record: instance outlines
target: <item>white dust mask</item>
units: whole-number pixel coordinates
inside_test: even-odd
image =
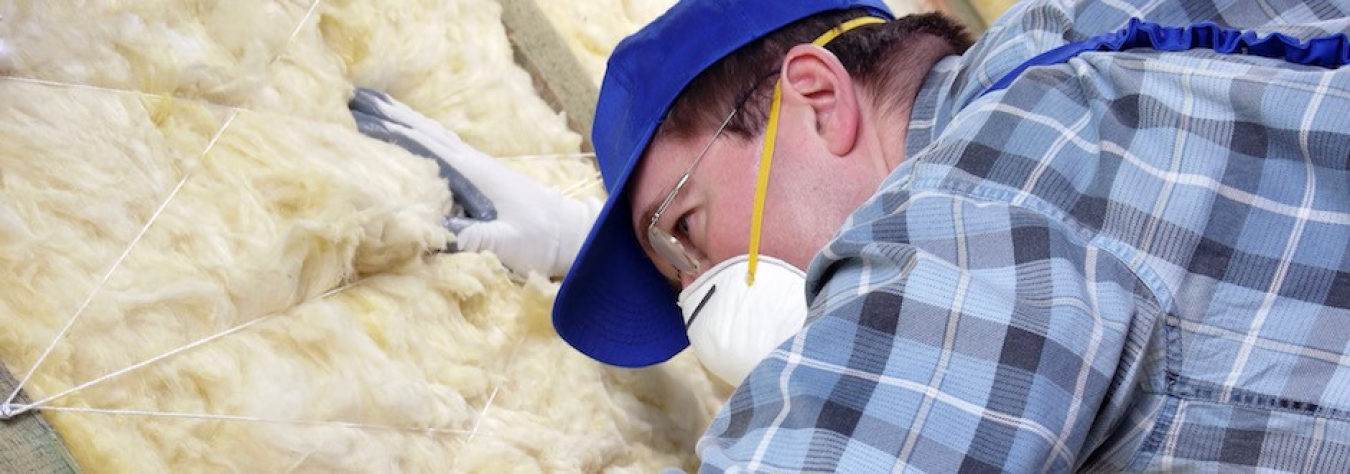
[[[804,272],[783,261],[763,255],[759,256],[754,285],[747,286],[748,255],[742,255],[723,262],[711,268],[680,293],[679,300],[691,346],[698,359],[712,373],[733,386],[738,386],[752,369],[780,344],[803,328],[807,313],[804,290],[805,280]]]

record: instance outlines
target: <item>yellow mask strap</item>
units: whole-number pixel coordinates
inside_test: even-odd
[[[748,254],[748,268],[746,280],[747,286],[753,286],[757,265],[762,227],[763,210],[767,191],[768,179],[773,157],[781,105],[781,83],[776,82],[773,94],[756,183],[756,187],[752,211],[752,216]],[[887,20],[875,17],[861,17],[846,22],[827,31],[814,40],[812,44],[823,47],[831,41],[846,32],[861,26],[878,23],[883,23]]]
[[[883,23],[887,21],[881,18],[868,16],[858,18],[848,21],[828,30],[813,41],[812,44],[822,47],[844,33],[858,27],[870,24]]]

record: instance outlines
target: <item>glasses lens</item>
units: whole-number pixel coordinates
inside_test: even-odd
[[[648,238],[656,254],[672,266],[679,272],[691,275],[697,273],[699,265],[696,259],[687,252],[682,244],[676,238],[659,228],[652,226],[649,230]]]

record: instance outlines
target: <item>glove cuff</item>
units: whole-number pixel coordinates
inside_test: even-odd
[[[595,198],[576,199],[563,196],[559,192],[560,213],[555,222],[554,236],[556,236],[554,253],[555,257],[550,273],[554,277],[564,277],[575,261],[603,205],[603,201]]]

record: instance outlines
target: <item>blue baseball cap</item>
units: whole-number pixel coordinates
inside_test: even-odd
[[[867,8],[879,16],[894,18],[882,0],[684,0],[620,43],[611,55],[599,95],[592,139],[608,198],[559,291],[553,310],[553,324],[560,336],[579,351],[603,363],[638,368],[668,360],[689,345],[675,291],[643,251],[634,231],[625,186],[660,123],[682,90],[709,66],[746,44],[806,17],[826,11]]]

